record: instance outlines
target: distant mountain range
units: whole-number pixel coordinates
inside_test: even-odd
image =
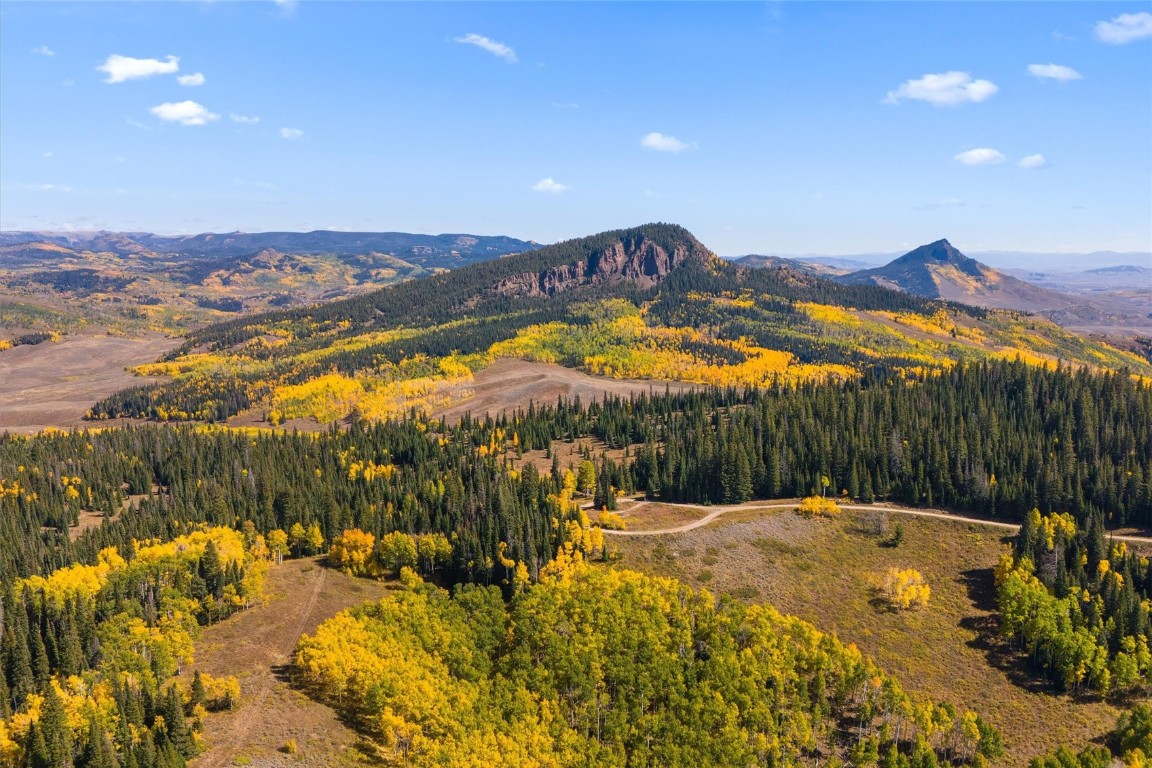
[[[79,233],[12,231],[0,233],[0,265],[26,253],[31,256],[49,246],[78,252],[111,253],[123,256],[147,253],[221,259],[248,256],[270,249],[289,255],[317,255],[354,256],[375,253],[392,255],[408,263],[427,269],[452,268],[510,253],[518,253],[538,247],[537,243],[504,236],[483,236],[464,234],[427,235],[395,232],[345,232],[320,230],[311,232],[210,233],[182,236],[168,236],[146,233],[103,232]]]

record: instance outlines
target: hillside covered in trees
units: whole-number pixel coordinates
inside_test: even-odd
[[[332,618],[298,645],[295,664],[303,684],[371,734],[384,764],[415,766],[716,766],[877,765],[882,756],[885,766],[986,765],[1001,754],[1000,737],[974,713],[912,698],[855,648],[767,606],[745,607],[673,581],[622,570],[597,569],[562,556],[506,605],[496,588],[465,587],[450,594],[407,574],[405,591]]]
[[[715,385],[759,386],[854,379],[874,371],[913,375],[971,360],[1020,358],[1045,367],[1061,362],[1152,376],[1152,364],[1138,356],[1080,337],[1039,318],[934,301],[874,286],[847,286],[788,268],[746,269],[716,258],[686,230],[672,225],[659,224],[604,233],[490,261],[347,300],[231,320],[190,334],[185,344],[157,364],[138,367],[137,373],[173,378],[123,391],[94,405],[89,416],[221,421],[248,411],[275,423],[292,418],[310,418],[325,423],[356,414],[373,419],[403,415],[411,407],[432,411],[450,401],[453,385],[467,385],[473,373],[502,356],[557,363],[610,377],[668,379]]]

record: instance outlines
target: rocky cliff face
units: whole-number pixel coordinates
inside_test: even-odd
[[[682,264],[692,260],[704,261],[715,257],[697,242],[678,244],[670,251],[643,236],[618,242],[584,260],[547,269],[538,273],[528,272],[509,276],[501,280],[475,301],[496,295],[508,297],[546,297],[581,287],[629,281],[646,288],[656,284],[671,271]]]

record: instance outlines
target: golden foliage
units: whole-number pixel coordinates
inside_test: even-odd
[[[888,570],[884,583],[884,591],[890,602],[899,609],[922,608],[927,606],[931,592],[930,587],[920,572],[914,569],[900,569],[893,567]]]

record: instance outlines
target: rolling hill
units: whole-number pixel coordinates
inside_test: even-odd
[[[972,359],[1018,358],[1049,367],[1061,362],[1152,375],[1152,365],[1139,356],[1072,334],[1045,320],[929,299],[869,284],[845,285],[785,265],[751,270],[717,258],[687,230],[672,224],[651,225],[607,232],[461,268],[404,285],[318,305],[237,318],[189,333],[185,343],[161,361],[138,368],[136,373],[171,378],[118,393],[93,407],[92,418],[130,417],[226,420],[246,411],[272,422],[301,417],[329,423],[352,414],[380,418],[445,407],[479,370],[504,357],[557,364],[612,378],[672,380],[719,386],[757,386],[857,379],[874,371],[910,377]]]
[[[0,232],[0,328],[63,332],[85,327],[105,328],[120,333],[151,329],[178,333],[240,313],[298,306],[355,295],[399,282],[534,248],[537,244],[512,238],[452,234],[358,233],[320,231],[305,233],[279,232],[163,236],[146,233],[66,233]]]

